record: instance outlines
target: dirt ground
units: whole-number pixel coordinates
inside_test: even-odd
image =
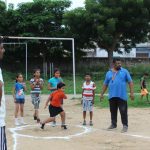
[[[26,96],[25,111],[25,121],[29,124],[22,127],[15,127],[14,122],[14,105],[13,101],[12,96],[6,96],[7,110],[7,116],[6,118],[7,128],[8,150],[39,150],[43,149],[62,150],[62,149],[69,150],[143,150],[150,150],[150,109],[129,109],[129,131],[126,133],[121,133],[122,126],[120,120],[120,115],[118,115],[118,128],[113,131],[107,131],[106,129],[110,124],[110,116],[109,109],[102,109],[94,108],[94,117],[93,121],[94,125],[92,128],[88,125],[85,127],[82,126],[82,109],[80,104],[78,100],[71,100],[71,96],[69,96],[69,99],[65,101],[64,105],[64,109],[66,112],[66,122],[68,126],[68,130],[61,129],[59,125],[55,127],[53,127],[49,124],[46,126],[44,131],[40,129],[40,126],[34,121],[32,116],[33,114],[33,105],[32,107],[30,96]],[[41,121],[49,116],[48,110],[44,110],[44,105],[47,98],[47,95],[42,95],[42,101],[40,105],[40,114]],[[60,124],[60,118],[58,115],[57,119],[57,123]],[[89,116],[88,114],[87,119],[89,123]]]

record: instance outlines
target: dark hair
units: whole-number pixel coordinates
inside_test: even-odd
[[[62,82],[61,82],[57,84],[57,89],[60,89],[66,85]]]
[[[54,75],[58,70],[59,72],[61,71],[57,68],[54,69]]]
[[[115,62],[120,61],[122,60],[119,58],[113,58],[113,63],[117,63]]]
[[[38,69],[34,69],[33,71],[34,75],[37,71],[40,71],[40,69],[36,68]],[[35,78],[35,75],[34,76]]]
[[[23,77],[22,73],[18,73],[16,76],[16,84],[18,82],[17,79],[21,74]]]
[[[90,73],[86,73],[85,76],[91,76],[91,74]]]
[[[148,73],[144,73],[145,76],[149,76],[149,74]]]

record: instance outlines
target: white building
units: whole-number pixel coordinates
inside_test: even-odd
[[[137,43],[136,48],[132,48],[130,52],[128,53],[124,51],[124,48],[120,48],[120,51],[123,53],[114,52],[113,55],[115,57],[130,58],[150,58],[150,43],[140,43],[142,44],[138,44]],[[103,49],[97,48],[98,49],[85,50],[83,51],[87,52],[87,53],[86,57],[90,57],[103,58],[107,58],[108,56],[108,55],[107,51]]]

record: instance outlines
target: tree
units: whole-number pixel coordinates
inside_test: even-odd
[[[0,0],[0,35],[2,35],[3,34],[5,30],[5,26],[6,20],[5,21],[6,10],[6,6],[4,2]]]
[[[135,46],[136,43],[145,42],[148,40],[148,34],[150,27],[149,20],[150,22],[150,1],[148,0],[92,0],[86,0],[85,5],[85,10],[84,8],[81,15],[80,13],[80,17],[75,10],[73,10],[67,13],[65,17],[65,23],[67,24],[68,28],[72,34],[78,35],[78,41],[82,36],[85,31],[89,34],[86,34],[87,36],[85,40],[82,44],[81,49],[83,45],[88,48],[89,43],[91,47],[98,45],[98,47],[105,49],[108,53],[109,63],[109,65],[111,65],[113,56],[113,51],[119,51],[120,46],[126,48],[124,49],[128,51],[131,47]],[[71,23],[72,16],[74,16],[74,23]],[[76,21],[80,18],[81,21],[80,24]],[[81,29],[77,32],[75,32],[79,29]],[[83,24],[84,21],[84,26]],[[80,43],[79,46],[80,48]]]
[[[39,37],[37,36],[44,37],[58,37],[63,36],[64,33],[64,29],[62,25],[63,14],[70,5],[72,3],[68,0],[63,0],[65,1],[59,0],[55,1],[51,0],[34,0],[33,2],[23,3],[19,4],[17,9],[8,9],[7,14],[5,27],[8,31],[3,35],[22,36],[32,36]],[[64,52],[65,53],[63,48],[61,42],[57,41],[58,42],[50,41],[45,42],[44,40],[36,40],[32,41],[33,40],[29,41],[28,45],[31,50],[30,55],[31,58],[33,58],[35,54],[39,57],[41,52],[45,58],[43,59],[47,60],[56,58],[56,60],[63,57]],[[24,57],[20,52],[20,56]],[[56,56],[57,53],[57,58]]]

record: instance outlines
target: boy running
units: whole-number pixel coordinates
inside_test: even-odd
[[[65,129],[67,129],[66,125],[65,124],[65,112],[61,106],[62,99],[67,99],[67,97],[64,92],[65,86],[65,84],[61,82],[57,85],[57,90],[50,95],[46,103],[45,108],[46,109],[48,105],[49,101],[50,102],[49,109],[50,117],[45,120],[46,121],[41,122],[41,129],[44,129],[45,124],[50,122],[54,121],[56,116],[59,114],[60,114],[62,123],[61,127]]]

